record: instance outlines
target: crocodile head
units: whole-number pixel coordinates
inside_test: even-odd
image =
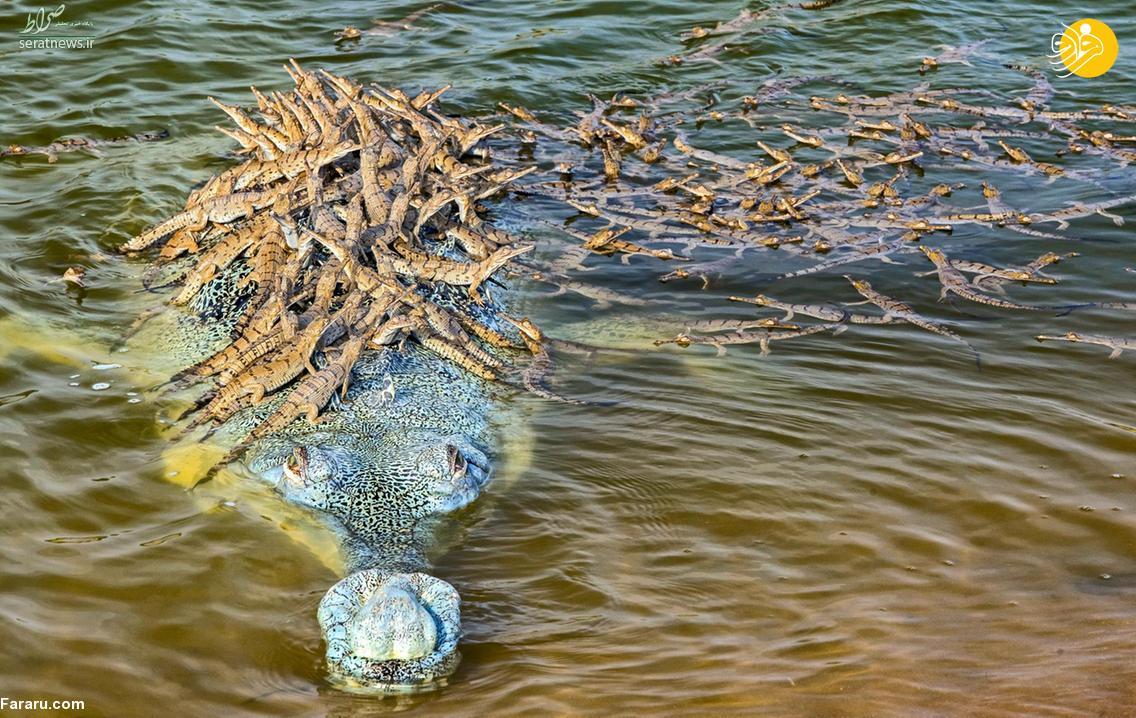
[[[327,647],[326,656],[330,670],[346,689],[391,692],[429,685],[449,674],[457,666],[460,629],[460,598],[448,583],[416,571],[424,566],[423,547],[427,545],[433,519],[466,506],[477,497],[489,474],[488,458],[463,436],[425,429],[399,429],[376,436],[320,428],[288,437],[292,446],[261,455],[253,465],[288,500],[335,518],[352,542],[370,547],[362,560],[357,550],[351,573],[325,595],[318,614]]]
[[[276,488],[288,500],[326,513],[338,519],[348,531],[364,539],[376,538],[425,518],[458,510],[476,499],[489,474],[489,459],[467,439],[459,435],[445,435],[423,430],[405,430],[389,433],[376,442],[340,437],[336,440],[315,434],[307,442],[295,444],[277,471],[267,475],[277,479]]]

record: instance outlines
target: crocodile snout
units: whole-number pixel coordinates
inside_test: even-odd
[[[400,691],[434,682],[452,673],[460,659],[457,649],[460,632],[460,597],[449,583],[422,573],[386,573],[376,568],[352,573],[330,589],[320,603],[318,617],[327,645],[328,665],[346,687],[389,692]]]

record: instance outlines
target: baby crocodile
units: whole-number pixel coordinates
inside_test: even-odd
[[[919,248],[935,265],[942,286],[940,302],[951,292],[961,297],[981,304],[1010,309],[1038,310],[1040,308],[1020,304],[986,295],[974,290],[958,269],[952,266],[951,262],[941,250],[924,245]]]
[[[875,291],[867,281],[844,275],[858,292],[869,302],[883,309],[886,317],[898,318],[921,328],[965,344],[975,356],[977,362],[980,362],[980,356],[976,349],[966,340],[951,330],[939,323],[917,314],[910,306],[905,303]]]
[[[149,142],[162,140],[169,137],[169,132],[164,129],[151,131],[105,139],[77,138],[60,139],[45,146],[26,146],[14,144],[0,150],[0,158],[36,154],[46,155],[49,163],[55,163],[59,153],[78,151],[87,151],[99,157],[99,148],[136,142]]]
[[[1024,280],[1017,278],[1010,278],[1002,274],[980,274],[971,281],[974,286],[984,289],[992,289],[999,292],[1003,292],[1002,285],[1009,281],[1038,281],[1038,277],[1046,280],[1054,279],[1040,271],[1049,265],[1069,258],[1079,256],[1078,251],[1061,254],[1049,252],[1040,256],[1026,265],[1010,268],[1006,271],[1021,272],[1035,278],[1031,280]]]
[[[1120,356],[1124,350],[1136,350],[1136,339],[1100,335],[1084,334],[1070,331],[1062,335],[1039,335],[1035,337],[1037,341],[1054,340],[1085,343],[1102,345],[1113,349],[1108,358],[1114,359]]]
[[[530,363],[522,370],[521,377],[522,384],[529,392],[546,399],[577,405],[588,405],[588,402],[567,398],[552,391],[547,386],[547,379],[553,371],[553,362],[548,350],[545,336],[536,324],[526,317],[518,320],[501,313],[499,317],[517,328],[524,343],[532,356]]]
[[[789,331],[770,332],[766,331],[757,332],[737,331],[723,334],[711,335],[700,335],[685,333],[681,333],[669,340],[658,340],[654,342],[655,346],[672,343],[684,348],[694,344],[705,344],[714,346],[719,356],[726,353],[725,345],[731,345],[759,343],[762,356],[769,354],[769,345],[771,341],[785,340],[818,333],[837,328],[840,324],[830,323]]]
[[[441,7],[443,3],[436,3],[427,7],[419,9],[399,20],[394,21],[372,20],[373,27],[361,30],[353,26],[348,26],[335,34],[335,40],[337,44],[348,41],[357,40],[365,35],[384,36],[391,36],[403,31],[410,31],[418,29],[415,24],[419,19]]]
[[[863,324],[884,324],[893,322],[895,317],[855,314],[841,307],[831,304],[792,304],[779,301],[762,294],[759,294],[752,298],[733,296],[728,297],[730,301],[743,302],[785,311],[782,321],[790,321],[797,313],[829,322]]]
[[[977,262],[951,259],[951,264],[958,270],[976,275],[971,281],[973,286],[1001,291],[1001,285],[1006,282],[1013,281],[1054,284],[1058,281],[1040,272],[1047,266],[1068,258],[1080,256],[1076,251],[1063,254],[1047,252],[1024,266],[999,268]],[[925,272],[918,276],[924,276],[935,272]]]
[[[790,279],[826,271],[835,267],[871,259],[877,259],[886,263],[895,263],[889,255],[902,249],[908,242],[906,236],[901,236],[884,242],[882,234],[863,241],[847,245],[849,251],[842,255],[803,269],[779,275],[776,280]]]

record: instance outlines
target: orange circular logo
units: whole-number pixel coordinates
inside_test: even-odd
[[[1082,18],[1065,27],[1064,31],[1052,35],[1050,61],[1062,78],[1074,75],[1085,78],[1096,77],[1105,73],[1111,68],[1117,58],[1119,50],[1117,38],[1111,28],[1103,22],[1092,18]]]

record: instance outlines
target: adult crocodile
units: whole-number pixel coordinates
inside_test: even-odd
[[[282,499],[314,511],[339,539],[346,576],[323,597],[316,615],[326,644],[326,663],[336,683],[344,688],[386,692],[429,686],[448,676],[459,664],[460,596],[447,582],[429,575],[429,557],[446,517],[476,500],[493,472],[490,458],[496,444],[490,419],[494,403],[511,388],[480,378],[412,341],[403,344],[365,351],[352,368],[346,394],[336,397],[318,422],[298,421],[249,444],[232,469],[269,484]],[[191,303],[150,323],[131,344],[147,344],[149,349],[189,364],[209,355],[225,342],[240,312],[245,293],[237,286],[246,269],[239,265],[207,282]],[[493,299],[479,306],[454,289],[439,284],[429,295],[432,300],[477,314],[486,325],[507,336],[520,338],[513,326],[500,317],[508,294],[498,288]],[[236,414],[216,430],[215,441],[232,445],[278,408],[284,396]]]
[[[215,177],[189,196],[185,209],[123,244],[131,253],[162,245],[156,269],[171,273],[182,288],[171,299],[174,311],[152,312],[173,327],[153,340],[192,364],[178,372],[174,389],[210,380],[215,386],[197,399],[182,435],[204,426],[234,447],[219,466],[240,461],[290,502],[314,510],[332,526],[342,542],[348,575],[328,591],[317,610],[330,671],[346,686],[395,691],[440,681],[457,667],[461,600],[450,584],[428,575],[428,552],[439,520],[475,500],[490,476],[489,406],[524,346],[513,323],[502,316],[503,288],[485,286],[507,261],[531,248],[485,222],[475,201],[489,199],[526,170],[499,170],[469,154],[494,129],[445,117],[431,106],[440,92],[411,99],[396,90],[361,86],[329,73],[309,73],[293,63],[294,93],[259,98],[262,121],[235,107],[217,103],[241,128],[230,133],[255,157]]]
[[[384,688],[427,684],[448,675],[457,666],[461,603],[456,591],[444,581],[427,575],[427,555],[439,518],[464,507],[477,498],[491,472],[489,453],[493,444],[488,419],[493,392],[490,384],[415,344],[366,353],[353,369],[347,396],[318,424],[299,422],[250,446],[244,463],[288,500],[326,515],[342,537],[349,574],[327,592],[316,614],[324,636],[329,669],[348,684]],[[491,319],[502,332],[509,329]]]

